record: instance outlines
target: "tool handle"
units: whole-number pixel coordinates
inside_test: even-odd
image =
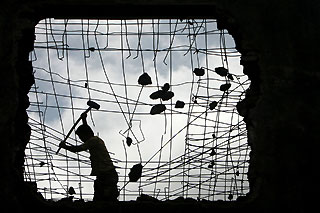
[[[76,126],[80,121],[81,120],[82,120],[81,116],[80,116],[69,131],[68,133],[63,141],[64,142],[66,142],[67,139],[70,135]],[[56,154],[58,154],[61,148],[60,146],[56,152]],[[91,108],[90,106],[84,113],[87,113]]]
[[[58,154],[61,148],[60,146],[56,152],[56,154]]]

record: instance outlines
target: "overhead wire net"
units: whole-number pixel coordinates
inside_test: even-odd
[[[47,199],[59,199],[72,196],[76,199],[92,200],[93,194],[93,182],[96,177],[90,176],[90,161],[88,152],[74,153],[64,150],[56,154],[59,144],[83,111],[87,109],[87,100],[93,100],[101,106],[99,110],[92,109],[88,115],[88,123],[99,137],[103,139],[119,174],[119,200],[134,200],[143,193],[161,200],[171,200],[179,197],[210,200],[233,200],[248,193],[249,187],[247,176],[250,150],[247,141],[247,131],[243,119],[236,110],[236,105],[243,97],[250,84],[247,76],[243,75],[240,63],[240,54],[236,51],[233,39],[225,30],[218,30],[216,20],[207,19],[90,20],[44,19],[35,28],[36,37],[34,50],[29,55],[33,64],[35,83],[29,93],[30,105],[28,109],[29,121],[32,131],[30,141],[25,151],[25,181],[37,182],[38,191]],[[132,166],[140,163],[143,167],[141,178],[136,182],[129,182],[128,174]],[[77,146],[82,143],[73,131],[67,142]]]

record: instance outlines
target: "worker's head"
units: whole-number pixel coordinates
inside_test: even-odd
[[[83,124],[79,126],[75,132],[83,142],[87,141],[89,139],[94,136],[94,132],[92,130],[88,125]]]

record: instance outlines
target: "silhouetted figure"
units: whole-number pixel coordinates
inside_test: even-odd
[[[88,126],[86,122],[82,122],[84,123],[77,128],[76,133],[79,137],[84,143],[78,146],[71,146],[67,145],[63,142],[59,143],[59,147],[63,148],[72,152],[79,152],[89,150],[90,156],[91,166],[92,170],[90,175],[96,176],[96,180],[94,182],[94,201],[116,201],[119,194],[117,186],[118,180],[118,175],[116,171],[107,149],[102,139],[94,135],[92,129]],[[83,117],[86,117],[86,115],[80,115]],[[84,118],[83,121],[86,119]]]

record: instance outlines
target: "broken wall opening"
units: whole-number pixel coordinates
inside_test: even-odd
[[[132,200],[144,193],[160,200],[175,199],[179,197],[209,200],[233,200],[250,192],[247,177],[250,147],[247,142],[247,131],[243,119],[236,110],[237,103],[242,100],[250,84],[240,65],[240,54],[236,51],[233,39],[225,30],[218,30],[216,21],[212,19],[149,19],[127,20],[90,20],[44,19],[36,27],[36,38],[34,51],[29,54],[33,65],[35,83],[29,93],[31,104],[28,111],[32,134],[25,152],[25,181],[37,182],[39,192],[47,199],[59,199],[64,197],[73,196],[77,199],[92,200],[94,177],[90,176],[90,163],[88,153],[75,154],[63,151],[57,155],[55,152],[73,123],[86,108],[86,102],[91,99],[101,105],[100,110],[91,112],[88,120],[95,132],[104,140],[110,152],[120,177],[119,186],[121,190],[119,200]],[[140,162],[143,166],[142,176],[136,183],[128,182],[128,173],[131,167]],[[74,145],[82,143],[73,133],[68,141]],[[143,81],[146,74],[150,77],[151,82]],[[156,97],[160,90],[161,95]]]

